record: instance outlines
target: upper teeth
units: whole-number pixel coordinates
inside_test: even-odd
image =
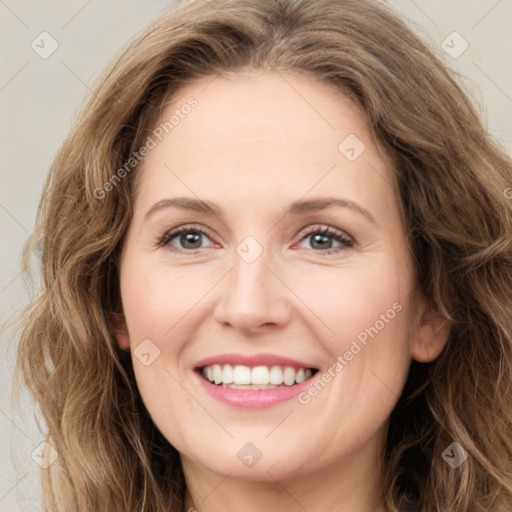
[[[202,374],[208,380],[216,384],[255,385],[280,385],[284,384],[289,386],[300,383],[311,377],[312,373],[311,369],[302,368],[298,369],[288,366],[283,367],[279,366],[262,366],[250,367],[242,365],[237,365],[233,366],[229,364],[220,365],[216,364],[202,368]]]

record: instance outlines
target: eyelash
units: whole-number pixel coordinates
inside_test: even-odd
[[[158,244],[159,247],[167,246],[171,247],[170,245],[170,241],[182,234],[187,233],[198,233],[207,237],[211,238],[209,234],[201,228],[197,228],[191,225],[185,225],[165,233],[161,239]],[[188,252],[192,252],[195,250],[189,250],[183,249]],[[171,248],[172,251],[177,249]]]
[[[307,227],[300,235],[300,242],[310,236],[318,234],[330,236],[335,241],[340,242],[340,246],[322,250],[309,249],[313,252],[328,255],[340,252],[349,248],[353,247],[354,241],[347,235],[338,229],[328,226],[316,226]],[[178,249],[174,248],[169,244],[172,240],[185,233],[196,233],[211,239],[210,235],[202,229],[191,225],[185,225],[165,233],[158,243],[157,247],[167,247],[171,250],[177,252],[181,250],[190,253],[194,253],[202,248],[192,249]]]
[[[353,247],[354,242],[350,237],[343,232],[335,228],[328,226],[321,226],[315,225],[307,228],[299,235],[301,236],[300,241],[304,240],[309,236],[318,234],[330,236],[335,241],[340,242],[340,246],[318,251],[313,249],[310,250],[326,255],[338,253],[349,248]]]

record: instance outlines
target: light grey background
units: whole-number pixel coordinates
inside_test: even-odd
[[[70,127],[77,111],[101,71],[126,42],[173,2],[160,0],[57,0],[0,0],[0,54],[2,58],[0,69],[0,153],[1,157],[0,208],[1,246],[0,275],[0,324],[26,304],[27,296],[18,260],[20,249],[32,227],[43,180],[52,159]],[[387,2],[408,18],[415,29],[429,39],[449,64],[463,75],[463,82],[473,97],[494,138],[511,154],[512,147],[512,0],[391,0]],[[0,361],[0,512],[40,512],[39,467],[30,455],[43,439],[33,418],[34,408],[28,396],[20,412],[12,407],[10,396],[17,337],[5,328],[1,331]],[[58,43],[58,49],[45,60],[31,48],[32,41],[48,50],[51,41],[46,38],[42,44],[40,33],[47,31]],[[458,53],[467,40],[468,49],[455,59],[443,50],[443,41],[452,47],[451,54]]]

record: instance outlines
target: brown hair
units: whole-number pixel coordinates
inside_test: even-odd
[[[121,54],[100,81],[54,161],[43,194],[32,244],[42,243],[43,290],[26,312],[17,359],[25,380],[41,407],[48,429],[48,439],[60,456],[43,474],[44,503],[49,512],[158,512],[183,510],[184,481],[178,454],[155,428],[139,397],[129,355],[118,348],[113,332],[115,314],[122,314],[116,260],[132,215],[134,177],[138,173],[124,165],[144,143],[165,102],[185,84],[198,78],[245,70],[277,70],[304,73],[337,88],[364,111],[375,136],[394,163],[399,198],[414,260],[418,287],[452,327],[448,344],[439,358],[429,364],[412,363],[404,393],[391,416],[383,473],[385,499],[389,511],[503,512],[512,510],[512,203],[504,193],[512,184],[512,162],[487,134],[470,101],[438,57],[385,6],[373,0],[194,0],[182,3],[156,21]],[[442,459],[442,452],[455,440],[469,453],[469,458],[455,471]]]

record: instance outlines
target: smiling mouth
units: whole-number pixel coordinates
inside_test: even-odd
[[[258,390],[273,389],[283,387],[290,387],[304,382],[312,377],[318,370],[314,368],[297,368],[289,366],[274,365],[270,366],[260,365],[256,366],[252,366],[224,364],[213,364],[213,365],[201,367],[196,370],[205,380],[217,386],[233,389],[248,390]]]

